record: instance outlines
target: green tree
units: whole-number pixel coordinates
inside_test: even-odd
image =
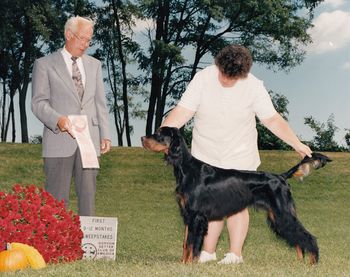
[[[55,50],[59,47],[63,45],[64,38],[63,34],[64,24],[68,16],[74,14],[86,15],[90,12],[92,6],[88,1],[82,0],[18,0],[14,1],[10,0],[2,0],[0,12],[0,68],[0,77],[2,81],[2,124],[1,140],[6,140],[10,118],[12,121],[12,141],[15,141],[15,136],[14,105],[13,101],[15,94],[19,93],[19,107],[21,130],[21,142],[29,142],[28,133],[26,107],[27,90],[31,80],[31,75],[33,64],[35,59]],[[9,108],[7,116],[5,114],[7,95],[10,99]]]
[[[14,88],[14,83],[10,78],[12,74],[10,70],[11,68],[12,58],[10,54],[6,50],[0,48],[0,76],[2,85],[1,87],[2,91],[1,100],[1,119],[0,123],[1,127],[1,141],[6,141],[8,131],[10,122],[12,121],[12,142],[15,142],[16,132],[14,115],[14,98],[16,90]],[[0,38],[0,43],[4,45],[3,41],[7,38]],[[7,100],[9,100],[9,105],[7,105]]]
[[[311,116],[304,118],[305,124],[309,126],[316,134],[312,140],[310,141],[312,149],[316,151],[341,151],[342,149],[334,139],[334,135],[338,129],[334,123],[335,121],[334,114],[331,114],[328,119],[326,123],[321,123],[317,121]]]
[[[33,135],[35,136],[31,136],[30,139],[30,143],[35,144],[42,144],[42,135]]]
[[[22,142],[28,142],[28,133],[27,124],[26,105],[25,105],[28,87],[31,80],[31,76],[32,66],[35,58],[39,56],[52,45],[56,41],[54,38],[57,33],[52,33],[48,26],[51,18],[56,18],[51,22],[57,22],[57,18],[60,18],[60,9],[49,1],[39,0],[34,1],[22,0],[17,1],[3,0],[1,12],[0,42],[1,56],[6,62],[1,71],[1,77],[3,81],[2,92],[3,97],[2,116],[3,123],[2,128],[2,140],[6,140],[6,136],[10,119],[12,119],[12,141],[15,140],[14,106],[13,99],[17,92],[19,95],[19,106],[21,129],[21,136]],[[10,97],[9,111],[7,117],[4,116],[6,104],[6,96]]]
[[[346,133],[344,138],[347,146],[350,151],[350,129],[345,129]]]
[[[133,61],[133,53],[137,52],[139,47],[137,43],[132,40],[134,22],[133,15],[137,12],[137,8],[130,1],[112,0],[103,0],[104,5],[98,9],[98,17],[95,37],[100,47],[96,51],[95,56],[102,60],[107,73],[106,81],[111,92],[108,96],[108,102],[114,117],[114,123],[117,131],[118,145],[123,146],[123,136],[125,135],[127,145],[131,146],[131,135],[133,128],[130,124],[130,117],[142,117],[142,113],[140,110],[140,106],[135,100],[134,94],[140,91],[139,85],[140,81],[129,73],[128,67]]]
[[[155,27],[148,30],[149,50],[140,53],[140,68],[150,74],[150,79],[144,79],[150,86],[150,92],[146,126],[146,134],[149,134],[160,125],[165,112],[166,104],[171,105],[173,100],[178,99],[183,91],[185,85],[194,75],[201,66],[201,62],[216,53],[224,46],[231,43],[243,44],[250,49],[257,63],[265,64],[270,68],[288,70],[302,62],[305,53],[301,46],[311,43],[311,39],[307,31],[312,25],[311,21],[313,17],[314,8],[324,0],[291,1],[287,0],[264,1],[250,0],[161,0],[156,1],[148,0],[137,0],[144,18],[153,20]],[[185,60],[184,53],[190,51],[193,55],[193,59]]]

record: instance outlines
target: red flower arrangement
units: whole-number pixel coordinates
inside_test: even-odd
[[[17,184],[12,187],[13,193],[8,193],[0,192],[0,251],[5,249],[6,242],[19,242],[28,244],[36,248],[44,258],[47,263],[53,263],[74,261],[82,258],[83,254],[81,247],[81,243],[83,236],[80,226],[79,216],[74,215],[72,211],[67,211],[63,201],[58,201],[49,193],[41,188],[32,185],[25,187]]]

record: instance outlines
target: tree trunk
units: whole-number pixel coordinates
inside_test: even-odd
[[[6,123],[4,135],[4,141],[8,140],[7,139],[7,135],[9,127],[10,120],[12,120],[12,142],[15,142],[16,133],[15,126],[14,109],[14,100],[13,102],[14,96],[14,92],[11,92],[10,90],[10,101]]]
[[[31,43],[32,39],[31,24],[29,17],[25,15],[25,30],[23,36],[23,42],[24,56],[22,74],[22,79],[20,76],[18,80],[23,80],[23,86],[18,85],[19,99],[20,122],[21,124],[21,135],[22,143],[29,143],[28,132],[27,120],[26,107],[26,100],[28,85],[30,81],[30,74],[32,62],[33,52]],[[20,61],[18,61],[18,69],[19,67]],[[17,74],[21,75],[19,70]]]
[[[127,144],[130,148],[131,145],[130,128],[129,118],[128,97],[128,86],[127,82],[126,65],[125,57],[123,53],[122,36],[121,32],[121,28],[118,15],[118,6],[115,0],[113,0],[114,19],[115,21],[117,33],[117,47],[119,58],[121,62],[122,78],[122,95],[124,110],[123,115],[124,113],[123,119],[124,117],[125,131],[127,143]],[[120,2],[119,6],[121,6]]]
[[[6,86],[4,78],[3,80],[3,96],[2,109],[2,113],[1,130],[1,141],[6,141],[5,131],[6,121],[6,110],[5,112],[6,104]]]
[[[16,138],[16,134],[15,119],[14,106],[13,99],[11,99],[11,103],[12,103],[10,107],[11,114],[12,126],[12,143],[15,143]]]
[[[116,127],[117,132],[117,136],[118,146],[123,146],[123,131],[124,133],[123,123],[122,123],[118,105],[118,96],[116,74],[116,67],[114,63],[114,55],[108,55],[106,60],[110,86],[113,96],[113,107],[114,123]],[[112,71],[112,73],[110,73],[110,68]],[[111,65],[109,64],[111,61]],[[112,77],[113,79],[110,78]]]
[[[152,72],[151,91],[148,110],[147,114],[146,129],[146,135],[149,135],[153,133],[153,129],[152,127],[156,109],[156,106],[160,100],[161,96],[161,91],[163,80],[163,76],[165,65],[165,58],[159,43],[164,42],[164,38],[166,40],[167,17],[169,13],[169,4],[167,0],[163,6],[162,1],[158,0],[158,14],[156,22],[156,34],[155,38],[153,55],[152,60]],[[159,119],[153,127],[158,127],[159,123]]]
[[[29,142],[28,133],[27,119],[26,108],[26,99],[27,93],[28,83],[24,84],[24,85],[19,93],[19,105],[20,115],[21,131],[21,135],[22,143],[27,143]]]
[[[155,129],[156,129],[161,126],[162,121],[163,119],[166,102],[167,95],[169,92],[169,85],[171,80],[172,62],[173,61],[170,61],[167,68],[167,73],[162,75],[165,75],[161,96],[158,102],[156,114]]]
[[[154,75],[156,74],[152,74],[151,91],[149,100],[149,104],[147,113],[146,126],[146,135],[151,135],[153,131],[152,127],[153,123],[153,119],[155,110],[155,107],[157,99],[157,94],[155,86],[157,81],[155,76]]]

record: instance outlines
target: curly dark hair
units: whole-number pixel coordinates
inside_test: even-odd
[[[247,77],[252,65],[252,57],[248,49],[243,46],[233,44],[225,47],[216,55],[215,59],[215,63],[219,70],[225,75],[229,77],[236,78],[234,77],[243,78]]]

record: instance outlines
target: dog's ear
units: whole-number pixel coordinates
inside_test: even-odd
[[[181,144],[182,138],[179,129],[175,128],[171,128],[171,139],[169,147],[168,152],[165,157],[167,162],[173,165],[177,165],[181,163],[182,161],[182,151]]]

